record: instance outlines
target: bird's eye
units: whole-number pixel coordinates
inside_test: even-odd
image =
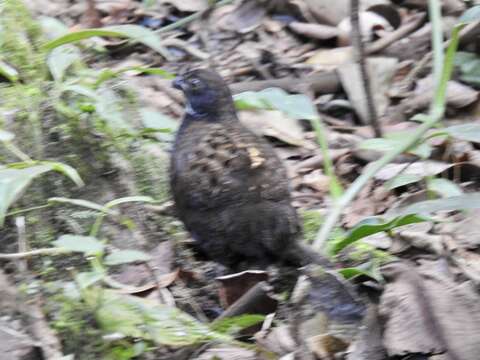
[[[190,80],[190,83],[193,89],[198,89],[200,87],[201,83],[201,82],[198,78],[194,78]]]

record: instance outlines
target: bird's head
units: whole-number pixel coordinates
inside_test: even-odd
[[[189,71],[180,76],[176,76],[172,86],[182,91],[185,95],[187,103],[187,114],[194,116],[211,116],[212,118],[219,118],[218,115],[234,112],[233,99],[230,91],[227,85],[219,74],[212,70],[202,69],[198,69]]]

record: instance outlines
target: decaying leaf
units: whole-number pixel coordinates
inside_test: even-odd
[[[303,130],[298,120],[287,117],[282,112],[274,110],[257,110],[255,111],[243,111],[239,112],[240,120],[253,131],[258,135],[272,137],[291,145],[300,146],[306,146],[307,144],[304,138]]]
[[[367,69],[370,79],[370,85],[373,96],[375,102],[378,115],[382,116],[385,112],[390,101],[387,92],[391,86],[391,82],[395,73],[398,61],[392,58],[369,58],[367,62]],[[368,115],[366,98],[362,84],[361,76],[359,68],[357,64],[349,63],[351,64],[345,64],[339,67],[339,75],[343,86],[356,111],[363,123],[367,123]]]
[[[399,262],[386,265],[383,269],[383,273],[388,282],[381,299],[380,308],[380,313],[385,320],[384,344],[389,356],[406,356],[412,354],[436,354],[445,353],[452,359],[472,360],[477,359],[480,348],[480,344],[477,340],[480,333],[480,305],[476,298],[474,288],[467,282],[460,284],[455,283],[453,276],[449,273],[445,262],[438,260],[436,261],[424,261],[416,268],[413,263]]]

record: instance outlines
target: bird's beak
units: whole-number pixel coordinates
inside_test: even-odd
[[[186,83],[184,78],[182,76],[178,76],[173,80],[172,85],[173,87],[179,90],[184,90],[185,88]]]

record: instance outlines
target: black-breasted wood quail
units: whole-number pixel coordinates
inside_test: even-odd
[[[262,267],[274,262],[287,262],[298,266],[313,262],[328,266],[328,261],[297,241],[302,236],[299,221],[295,210],[292,206],[286,170],[272,147],[266,140],[255,135],[238,120],[229,88],[217,73],[210,70],[199,69],[188,72],[174,80],[174,87],[183,91],[187,99],[186,113],[177,134],[171,160],[171,187],[178,215],[195,241],[196,247],[206,257],[232,268],[237,268],[239,264]]]

